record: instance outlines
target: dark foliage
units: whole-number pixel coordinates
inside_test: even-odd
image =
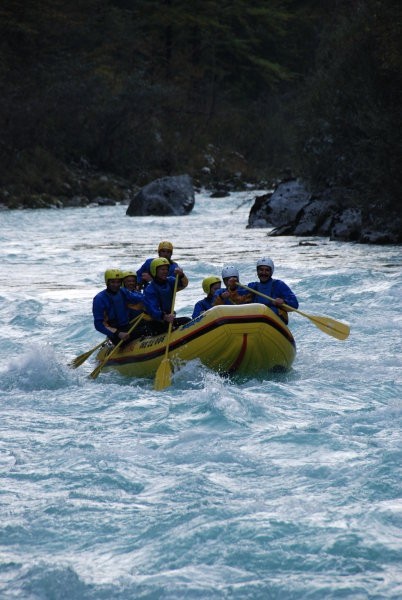
[[[40,0],[4,0],[0,7],[0,187],[24,188],[24,192],[57,192],[68,176],[63,166],[87,162],[96,169],[116,174],[142,185],[155,176],[188,172],[197,178],[202,167],[210,166],[216,179],[224,179],[240,169],[245,178],[272,178],[287,168],[311,180],[315,185],[342,185],[355,190],[355,203],[373,203],[394,208],[399,198],[401,141],[399,122],[402,82],[401,33],[401,8],[395,0],[374,0],[322,2],[311,0],[237,0],[227,1],[197,0],[191,3],[180,0]]]
[[[300,159],[299,168],[319,187],[326,184],[343,186],[354,190],[354,202],[368,210],[376,207],[385,210],[398,210],[402,177],[399,160],[402,155],[402,134],[399,126],[402,101],[402,4],[392,1],[367,0],[358,2],[345,2],[335,3],[332,10],[332,21],[322,28],[313,71],[303,85],[299,99],[294,105],[297,113],[297,152]]]

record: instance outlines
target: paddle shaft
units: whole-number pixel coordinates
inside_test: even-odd
[[[248,290],[253,293],[271,301],[274,305],[279,307],[284,308],[288,311],[292,311],[297,312],[303,315],[303,316],[307,316],[306,315],[297,309],[294,308],[284,303],[276,305],[275,303],[275,299],[271,297],[245,285],[238,282],[238,285],[243,288]]]
[[[350,330],[349,326],[341,322],[329,317],[314,315],[310,315],[288,305],[284,303],[276,305],[288,311],[295,312],[308,319],[322,331],[338,339],[343,340],[349,336]],[[275,304],[275,299],[270,297],[269,296],[238,282],[239,286],[270,301]]]
[[[166,346],[164,358],[165,359],[168,357],[170,341],[171,334],[173,323],[174,322],[170,322],[168,328]],[[172,300],[171,310],[171,314],[175,313],[174,312],[175,303],[175,299],[177,291],[179,277],[180,276],[176,275],[175,284],[174,284]]]
[[[104,367],[110,359],[115,353],[121,345],[127,338],[121,339],[118,343],[107,356],[102,363],[95,368],[89,375],[92,379],[96,379]],[[132,326],[126,333],[131,334],[132,332],[144,317],[144,313],[142,313],[137,317],[135,318]]]
[[[173,322],[171,321],[169,324],[167,333],[166,346],[164,356],[157,370],[155,377],[154,387],[157,391],[165,388],[169,386],[171,381],[171,369],[170,362],[168,358],[171,334]],[[173,290],[171,310],[171,314],[174,314],[175,300],[177,291],[179,276],[177,273]]]
[[[83,364],[94,352],[102,346],[104,345],[108,338],[106,338],[106,339],[98,344],[90,350],[78,356],[69,363],[69,365],[73,368],[77,368]],[[130,325],[136,323],[138,316],[136,317],[130,321]]]

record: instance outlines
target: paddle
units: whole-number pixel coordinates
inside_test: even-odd
[[[171,382],[171,366],[170,361],[168,357],[170,340],[172,328],[172,323],[170,321],[167,334],[166,347],[164,357],[158,368],[156,372],[154,384],[154,390],[161,390],[165,388],[170,386]],[[178,282],[178,274],[176,277],[173,292],[171,311],[172,314],[174,311],[175,299],[177,290]]]
[[[296,312],[301,315],[307,318],[318,328],[325,333],[340,340],[346,339],[349,335],[350,331],[350,327],[343,323],[329,317],[313,315],[310,315],[299,310],[284,304],[280,305],[288,311]],[[260,292],[238,282],[239,286],[250,291],[255,294],[274,302],[274,299]]]
[[[107,356],[102,363],[95,368],[90,374],[89,377],[93,379],[96,379],[106,364],[125,340],[122,339],[112,350]],[[142,313],[137,317],[135,318],[133,324],[127,333],[131,334],[132,332],[144,317],[144,313]]]
[[[78,356],[69,363],[69,366],[73,368],[77,368],[78,367],[82,364],[99,348],[104,344],[106,340],[104,340],[90,350]]]
[[[103,341],[90,350],[78,356],[69,363],[69,366],[73,368],[77,368],[83,364],[89,357],[107,341],[107,337],[106,340]],[[130,324],[136,324],[138,317],[137,317],[131,321]]]

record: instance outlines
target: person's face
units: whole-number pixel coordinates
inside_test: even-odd
[[[258,277],[262,283],[263,282],[267,281],[271,278],[272,274],[272,269],[268,266],[259,266],[257,269],[257,273]]]
[[[221,288],[221,284],[220,282],[216,282],[210,286],[210,294],[213,295],[217,290]]]
[[[127,276],[124,280],[124,286],[131,291],[132,291],[136,289],[136,278],[133,276]]]
[[[224,279],[224,282],[227,288],[234,289],[237,287],[238,279],[237,277],[230,277]]]
[[[159,250],[159,256],[163,258],[167,258],[169,261],[172,255],[172,250],[164,248],[163,248]]]
[[[121,285],[121,279],[108,279],[107,285],[107,289],[108,289],[112,292],[117,292],[119,289]]]
[[[162,280],[166,280],[168,275],[169,270],[169,266],[167,265],[160,265],[156,270],[156,276],[157,278]]]

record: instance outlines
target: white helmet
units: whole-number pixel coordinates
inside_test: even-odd
[[[237,268],[235,266],[231,265],[227,265],[222,268],[222,279],[233,277],[235,277],[239,278],[239,272]]]
[[[266,266],[271,268],[271,271],[273,275],[274,269],[274,264],[272,260],[272,259],[265,257],[258,259],[256,266],[257,268],[261,266]]]

